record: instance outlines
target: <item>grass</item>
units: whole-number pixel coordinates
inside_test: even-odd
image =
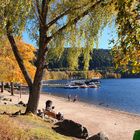
[[[0,132],[0,139],[3,140],[23,140],[21,139],[25,140],[29,140],[29,137],[27,133],[14,122],[13,121],[11,118],[5,115],[1,116],[0,117],[0,129],[1,127]]]
[[[15,117],[10,117],[7,115],[0,115],[0,140],[21,140],[72,140],[72,138],[61,135],[57,133],[52,129],[53,123],[50,122],[50,120],[46,121],[45,121],[38,117],[32,114],[28,114],[30,115],[23,115]],[[0,112],[4,112],[5,111],[9,113],[13,113],[21,109],[23,112],[25,109],[26,108],[16,106],[14,105],[3,105],[1,106],[0,107]]]
[[[6,112],[9,113],[13,113],[20,110],[23,112],[21,113],[25,112],[25,107],[13,105],[0,105],[0,113]]]

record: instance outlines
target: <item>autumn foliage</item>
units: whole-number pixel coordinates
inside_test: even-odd
[[[23,76],[21,71],[15,58],[10,45],[8,41],[6,40],[1,44],[0,49],[0,81],[9,82],[16,82],[25,83],[25,81],[24,76]],[[32,46],[23,42],[21,39],[17,38],[16,41],[21,57],[22,55],[23,61],[27,69],[32,78],[33,79],[35,72],[35,66],[33,64],[33,59],[35,58],[34,51],[35,53],[35,48]]]

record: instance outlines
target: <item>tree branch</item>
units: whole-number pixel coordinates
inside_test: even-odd
[[[43,25],[43,21],[41,15],[40,7],[39,2],[38,0],[33,0],[34,5],[32,5],[36,8],[34,10],[35,14],[39,21],[40,25]]]
[[[40,10],[39,1],[37,0],[36,1],[36,7],[39,15],[39,17],[41,13]]]
[[[62,13],[57,17],[53,20],[48,23],[47,26],[48,28],[58,21],[59,19],[68,14],[71,10],[71,8],[68,9]]]
[[[36,0],[36,6],[39,17],[40,22],[42,23],[41,11],[40,10],[39,2],[40,1]]]
[[[74,19],[73,20],[68,22],[67,24],[62,27],[52,35],[48,38],[52,38],[51,39],[53,38],[59,34],[59,33],[63,31],[68,27],[72,25],[77,23],[81,18],[85,16],[93,9],[99,4],[103,1],[101,0],[99,0],[91,6],[85,11],[79,15]]]
[[[48,1],[46,0],[42,0],[42,8],[41,15],[43,19],[43,25],[45,26],[46,25],[46,21],[48,9]]]
[[[29,73],[28,73],[23,61],[23,59],[22,59],[18,49],[16,43],[12,34],[10,30],[10,23],[8,22],[6,26],[7,34],[7,36],[11,45],[13,52],[15,57],[22,72],[22,74],[23,74],[25,79],[27,83],[30,88],[32,87],[32,81],[30,76]]]
[[[87,3],[87,4],[77,7],[73,8],[70,8],[66,10],[54,19],[47,24],[48,29],[50,26],[51,26],[64,16],[68,14],[71,14],[69,13],[75,10],[78,10],[84,7],[85,6],[86,6],[93,1],[91,0],[92,1]]]

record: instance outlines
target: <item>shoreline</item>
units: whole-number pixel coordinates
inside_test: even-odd
[[[97,134],[95,133],[102,132],[109,137],[110,140],[132,140],[135,129],[136,130],[140,129],[140,125],[139,127],[140,121],[140,116],[136,114],[131,113],[117,110],[100,106],[95,105],[86,103],[80,101],[74,102],[76,103],[70,102],[67,99],[67,98],[56,96],[55,96],[51,94],[47,94],[41,93],[46,97],[47,97],[53,101],[54,105],[55,105],[56,102],[56,109],[61,110],[62,110],[62,113],[64,113],[64,117],[68,119],[71,119],[79,123],[80,123],[88,129],[90,135]]]
[[[131,116],[132,115],[133,116],[140,117],[140,114],[139,113],[129,112],[121,110],[115,108],[111,108],[111,106],[104,106],[97,104],[92,104],[91,102],[91,104],[87,102],[77,100],[76,103],[78,102],[78,103],[91,107],[93,107],[91,106],[103,109],[106,109],[112,111],[119,112],[123,114],[126,114]],[[62,96],[53,95],[50,93],[45,93],[41,92],[41,94],[47,96],[45,95],[51,96],[55,98],[55,97],[61,100],[62,99],[63,99],[67,100],[68,99]]]
[[[41,93],[40,98],[38,109],[41,109],[45,107],[45,104],[46,100],[52,100],[53,104],[55,107],[54,111],[56,112],[60,112],[64,114],[64,118],[73,120],[81,124],[87,128],[90,136],[96,134],[100,132],[103,132],[107,137],[108,135],[109,140],[132,140],[135,129],[136,130],[140,129],[140,116],[135,114],[131,114],[127,112],[124,112],[112,109],[94,105],[92,103],[92,105],[78,101],[74,102],[68,102],[67,98],[55,96],[53,95]],[[15,96],[10,96],[10,93],[6,92],[5,96],[8,98],[12,98],[14,104],[18,103],[21,100],[26,103],[27,103],[28,99],[28,94],[22,94],[21,98],[19,98],[19,94],[15,94]]]

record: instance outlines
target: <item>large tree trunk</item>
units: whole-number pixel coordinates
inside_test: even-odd
[[[40,97],[41,83],[45,70],[46,58],[45,60],[46,56],[45,54],[43,51],[39,53],[37,61],[37,69],[35,74],[34,81],[32,87],[29,88],[29,98],[26,110],[25,114],[26,112],[26,114],[31,112],[35,114],[36,114],[39,101]],[[46,46],[46,43],[42,44]]]
[[[25,114],[26,112],[26,114],[31,112],[33,112],[31,113],[36,114],[37,113],[37,109],[39,102],[40,97],[41,83],[43,76],[44,72],[44,68],[43,68],[38,72],[36,72],[35,79],[32,87],[29,87],[29,97],[27,106]]]
[[[41,85],[41,80],[42,80],[45,68],[46,60],[46,55],[47,49],[46,47],[49,42],[51,38],[47,38],[46,33],[46,20],[48,8],[48,1],[44,0],[42,0],[42,9],[40,13],[39,11],[39,16],[41,17],[39,33],[39,46],[37,62],[37,67],[35,75],[33,82],[24,65],[24,63],[22,57],[21,57],[17,47],[16,43],[12,34],[12,32],[10,28],[10,24],[8,21],[6,28],[7,26],[7,36],[11,45],[13,51],[19,66],[29,87],[29,98],[26,110],[26,114],[30,112],[34,113],[34,114],[36,113],[39,101]]]
[[[37,59],[36,66],[37,67],[35,75],[34,80],[32,87],[30,87],[30,91],[29,98],[26,110],[25,114],[26,112],[26,114],[30,112],[31,112],[35,114],[36,114],[39,101],[40,97],[41,83],[45,69],[46,63],[46,57],[47,47],[46,47],[49,41],[49,38],[46,37],[46,31],[45,27],[46,19],[46,13],[48,12],[45,12],[47,9],[45,9],[45,10],[44,13],[42,9],[42,18],[44,22],[43,21],[44,26],[43,27],[41,22],[40,24],[39,37],[39,47]],[[44,9],[45,4],[43,4],[47,2],[43,1],[41,2],[45,2],[41,5],[43,6],[42,8]]]
[[[36,114],[39,101],[40,95],[40,86],[36,85],[32,86],[34,87],[29,88],[29,97],[27,106],[25,114],[26,113],[27,114],[28,113],[32,113]]]
[[[39,101],[40,96],[41,84],[42,79],[44,74],[45,69],[44,68],[46,62],[45,55],[46,54],[42,54],[42,57],[41,55],[39,56],[38,57],[38,61],[36,73],[34,78],[34,82],[32,86],[32,87],[29,88],[29,98],[26,110],[25,114],[26,112],[26,114],[30,112],[31,112],[35,114],[36,114]]]

